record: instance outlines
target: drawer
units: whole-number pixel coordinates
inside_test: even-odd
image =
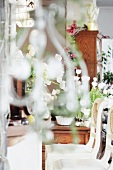
[[[78,140],[79,144],[87,144],[88,140],[89,140],[90,132],[88,131],[84,132],[86,131],[82,132],[79,132],[78,136],[79,140],[79,142]]]
[[[85,144],[85,135],[83,134],[79,134],[78,139],[78,143],[81,144]]]
[[[60,134],[55,133],[54,136],[54,142],[56,143],[60,143],[64,144],[69,143],[73,143],[73,136],[71,134],[67,133],[63,133],[62,135]],[[88,136],[85,134],[79,134],[77,137],[76,135],[77,141],[79,144],[86,144],[88,139],[86,139],[90,136],[86,137]]]
[[[56,143],[60,143],[64,144],[68,143],[72,143],[73,139],[72,135],[69,133],[62,133],[64,134],[55,133],[54,136],[54,142]]]

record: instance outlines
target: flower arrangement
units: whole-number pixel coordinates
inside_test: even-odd
[[[92,84],[92,88],[90,92],[91,105],[91,107],[96,98],[113,98],[113,85],[110,85],[105,82],[98,82],[96,77],[94,77],[93,80]]]
[[[64,69],[62,63],[62,57],[58,54],[55,55],[55,60],[51,62],[49,61],[48,60],[48,64],[45,62],[43,62],[43,78],[44,84],[49,86],[52,83],[60,86],[60,87],[62,90],[65,86],[65,82],[63,81]],[[33,66],[33,61],[34,63],[36,59],[37,60],[35,56],[35,52],[33,52],[34,49],[33,48],[30,44],[28,47],[29,52],[27,53],[26,57],[28,60],[31,66],[31,73],[28,80],[26,84],[26,92],[28,92],[32,90],[34,79],[35,81],[35,70]],[[50,66],[51,68],[53,64],[53,68],[54,67],[56,63],[56,66],[58,63],[59,67],[59,72],[55,73],[57,72],[51,72]],[[54,80],[53,80],[55,76],[54,74],[57,74],[57,78]],[[52,94],[55,94],[55,90],[54,88]],[[58,94],[58,91],[57,92]]]
[[[83,77],[80,69],[77,68],[78,63],[77,62],[76,54],[72,52],[70,48],[65,47],[64,49],[68,56],[71,60],[75,71],[74,82],[75,80],[75,86],[77,90],[78,106],[77,112],[73,111],[69,111],[66,106],[66,104],[64,100],[66,91],[65,70],[65,65],[62,58],[63,57],[58,54],[56,54],[53,60],[47,62],[43,62],[43,80],[45,87],[49,88],[49,90],[48,91],[44,91],[44,102],[49,106],[49,110],[45,116],[50,115],[52,114],[56,116],[60,115],[61,116],[72,117],[72,115],[75,119],[75,122],[79,123],[79,125],[83,125],[83,121],[89,120],[91,108],[96,98],[106,97],[110,96],[110,93],[112,93],[112,89],[107,86],[104,82],[100,83],[97,82],[97,78],[94,77],[92,84],[92,88],[89,95],[90,95],[90,104],[88,105],[86,104],[87,100],[83,99],[83,95],[84,89],[82,82]],[[35,79],[35,71],[32,63],[36,61],[35,55],[35,51],[31,45],[28,46],[28,51],[29,51],[26,56],[31,66],[31,74],[26,84],[26,92],[28,93],[32,90],[34,81]],[[74,31],[70,34],[75,35],[76,29],[76,25],[74,22],[72,27]],[[57,65],[59,71],[54,71],[56,72],[51,71],[51,66],[52,68],[56,67]],[[88,76],[87,78],[90,79]],[[86,80],[86,76],[85,79]]]
[[[75,72],[74,80],[76,89],[77,91],[78,104],[78,108],[77,111],[71,112],[66,108],[65,101],[61,99],[63,99],[65,94],[63,93],[59,93],[57,97],[58,100],[54,100],[54,107],[52,111],[53,115],[54,115],[58,117],[59,115],[65,117],[63,118],[67,117],[71,118],[73,117],[75,121],[76,126],[80,126],[81,124],[83,127],[83,123],[84,121],[89,119],[90,115],[90,102],[87,97],[89,96],[86,96],[85,100],[83,96],[84,90],[84,85],[82,83],[82,78],[83,80],[84,76],[81,76],[81,71],[80,69],[76,69]],[[86,76],[85,77],[85,79],[89,81],[90,78]],[[64,122],[63,123],[66,125]]]
[[[66,106],[65,101],[64,101],[63,105],[61,101],[63,101],[65,97],[65,94],[67,90],[66,87],[66,83],[65,72],[67,68],[66,69],[65,64],[63,61],[62,56],[61,56],[58,54],[56,54],[53,61],[43,62],[43,80],[45,87],[49,88],[48,92],[44,90],[44,94],[45,102],[47,102],[49,106],[50,110],[47,114],[51,114],[58,115],[60,110],[60,115],[64,116],[70,116],[70,115],[75,117],[78,113],[73,112],[68,110]],[[34,84],[35,78],[35,70],[33,66],[33,62],[36,62],[35,51],[31,45],[29,45],[28,48],[28,52],[26,56],[31,66],[31,73],[27,81],[26,82],[26,92],[28,95],[30,91],[31,93]],[[64,50],[68,55],[66,56],[70,58],[74,69],[77,76],[74,77],[75,81],[75,86],[77,87],[80,83],[78,76],[79,75],[81,74],[81,70],[77,69],[77,63],[76,54],[73,53],[70,48],[65,47]],[[53,71],[56,67],[58,68],[57,71]],[[51,70],[50,68],[52,67],[53,69]],[[80,96],[77,97],[80,98]],[[55,74],[57,75],[52,75]],[[55,64],[56,62],[56,66]],[[78,80],[78,84],[77,82]]]
[[[76,69],[78,68],[79,70],[80,62],[81,62],[83,58],[81,53],[82,52],[78,51],[78,48],[76,42],[76,34],[83,30],[87,30],[87,25],[83,24],[85,25],[82,27],[77,26],[77,24],[76,20],[73,20],[73,23],[67,26],[66,33],[67,31],[67,38],[69,41],[70,42],[69,47],[66,47],[65,50],[69,55],[72,61],[72,62],[74,65],[75,75],[76,73]]]
[[[73,52],[72,52],[71,48],[67,47],[64,47],[65,52],[66,52],[71,60],[74,67],[75,72],[76,71],[78,64],[78,62],[76,54]]]
[[[87,30],[87,28],[88,30],[87,25],[83,24],[85,25],[82,27],[78,27],[76,21],[77,20],[73,20],[73,22],[70,26],[69,24],[66,30],[67,34],[68,32],[69,34],[70,35],[72,39],[71,44],[75,44],[75,38],[76,34],[83,30]]]
[[[97,78],[95,77],[94,76],[92,84],[92,88],[90,92],[90,107],[91,109],[94,102],[96,100],[94,99],[101,98],[104,96],[102,92],[102,90],[105,85],[106,84],[99,83],[97,82]]]
[[[43,62],[43,78],[44,86],[48,88],[48,91],[45,90],[44,93],[44,102],[49,106],[49,110],[46,115],[52,115],[59,116],[57,115],[63,116],[70,117],[76,117],[79,121],[79,119],[83,118],[84,112],[81,112],[81,108],[84,107],[86,103],[84,103],[86,99],[83,99],[84,88],[83,87],[81,74],[81,70],[76,67],[77,65],[76,54],[72,53],[70,48],[66,48],[66,46],[64,49],[68,56],[71,60],[75,71],[74,82],[75,80],[75,86],[77,90],[78,106],[78,107],[77,111],[69,111],[66,106],[65,100],[64,100],[66,93],[67,89],[66,89],[65,70],[65,65],[63,62],[62,56],[61,56],[58,54],[56,54],[53,61]],[[35,82],[35,71],[32,63],[36,61],[37,60],[35,57],[35,52],[32,46],[30,44],[28,47],[28,52],[26,56],[31,66],[31,74],[26,82],[26,93],[28,93],[32,91],[34,80]],[[59,72],[53,73],[50,68],[56,67],[57,65]],[[86,114],[86,110],[84,109],[85,111]]]
[[[49,117],[51,113],[51,109],[53,108],[53,101],[57,98],[58,94],[63,92],[64,90],[65,92],[66,84],[64,76],[64,69],[63,65],[62,58],[59,54],[56,54],[53,60],[52,59],[47,62],[42,62],[43,76],[43,82],[45,89],[44,87],[43,94],[43,100],[45,107],[49,108],[46,113],[45,112],[44,118]],[[37,61],[37,58],[35,56],[35,52],[32,46],[30,44],[28,47],[28,52],[26,56],[31,66],[31,73],[27,81],[26,82],[26,92],[28,95],[31,91],[32,93],[32,88],[33,88],[36,75],[35,74],[35,70],[33,65],[34,64],[32,63]],[[57,68],[57,70],[54,69]]]
[[[73,20],[73,23],[70,25],[67,26],[69,27],[65,30],[71,35],[75,35],[77,31],[77,27],[76,20]]]
[[[90,97],[90,107],[88,108],[82,107],[82,104],[81,107],[80,111],[81,113],[81,118],[79,120],[79,124],[80,124],[90,119],[90,115],[92,107],[94,102],[97,98],[101,98],[107,100],[105,99],[109,100],[107,99],[113,99],[113,85],[106,84],[105,82],[98,82],[98,81],[97,77],[94,77],[93,80],[92,84],[92,88],[89,93]],[[109,109],[109,106],[105,106],[105,108],[108,107]],[[82,122],[81,120],[82,118]],[[78,122],[77,123],[78,125]]]
[[[78,32],[82,30],[86,30],[87,28],[87,27],[84,23],[84,26],[82,28],[77,26],[76,20],[73,20],[73,23],[70,25],[68,25],[68,29],[67,27],[66,32],[68,32],[71,36],[75,36]]]

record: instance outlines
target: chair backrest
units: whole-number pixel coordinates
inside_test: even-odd
[[[107,170],[108,167],[109,170],[113,170],[113,147],[112,143],[113,139],[113,104],[110,108],[109,112],[108,113],[107,127],[106,130],[107,134],[106,132],[106,143],[104,155],[101,160],[103,165]],[[108,162],[111,156],[112,156],[112,162],[110,165]]]
[[[103,99],[99,98],[97,98],[94,102],[92,108],[91,115],[91,119],[90,132],[90,136],[89,140],[87,144],[87,147],[90,148],[92,147],[93,149],[92,153],[91,158],[96,158],[100,147],[101,137],[102,121],[102,115],[104,104],[104,103]]]

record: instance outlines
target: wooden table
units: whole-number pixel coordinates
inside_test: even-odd
[[[10,126],[7,130],[7,131],[8,148],[7,149],[8,153],[8,157],[9,163],[11,167],[11,169],[16,169],[16,165],[17,165],[17,169],[19,170],[23,169],[28,170],[26,169],[32,170],[33,166],[34,168],[35,169],[42,170],[42,143],[39,137],[39,134],[32,130],[31,126],[22,125],[18,126]],[[9,147],[12,146],[14,147]]]
[[[7,145],[10,146],[14,145],[24,139],[24,136],[28,133],[29,129],[29,125],[20,125],[18,126],[9,126],[7,130]]]
[[[52,122],[54,123],[54,127],[53,125],[52,130],[54,134],[54,141],[52,142],[56,143],[59,143],[64,144],[73,143],[73,136],[71,131],[70,126],[61,126],[56,123],[56,121]],[[84,127],[76,127],[75,125],[74,130],[75,130],[75,134],[74,134],[76,139],[78,139],[78,143],[82,144],[86,144],[88,142],[90,133],[90,128]],[[45,170],[45,146],[43,143],[42,150],[42,164],[43,170]]]
[[[56,143],[60,143],[64,144],[63,143],[67,144],[69,143],[73,143],[73,136],[71,132],[70,126],[62,126],[58,125],[55,121],[54,123],[53,121],[54,125],[51,129],[53,131],[54,135],[54,141],[52,142]],[[22,125],[18,126],[9,126],[7,130],[7,134],[8,146],[14,145],[15,144],[21,141],[24,137],[29,131],[30,126],[28,125]],[[75,127],[77,126],[74,127],[76,131],[75,132],[75,137],[79,139],[79,143],[82,144],[86,144],[88,141],[89,140],[90,128],[84,127]],[[42,149],[42,169],[44,170],[45,168],[45,144],[43,144]]]

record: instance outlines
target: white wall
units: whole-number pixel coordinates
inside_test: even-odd
[[[113,39],[113,7],[100,7],[99,15],[98,18],[97,23],[98,21],[99,33],[100,31],[103,35],[112,37]]]
[[[77,26],[81,26],[82,28],[83,24],[87,23],[86,22],[86,12],[85,3],[83,3],[81,4],[80,2],[76,1],[71,1],[67,0],[67,17],[66,15],[67,24],[68,26],[70,22],[71,25],[74,19],[75,20],[77,21]]]

